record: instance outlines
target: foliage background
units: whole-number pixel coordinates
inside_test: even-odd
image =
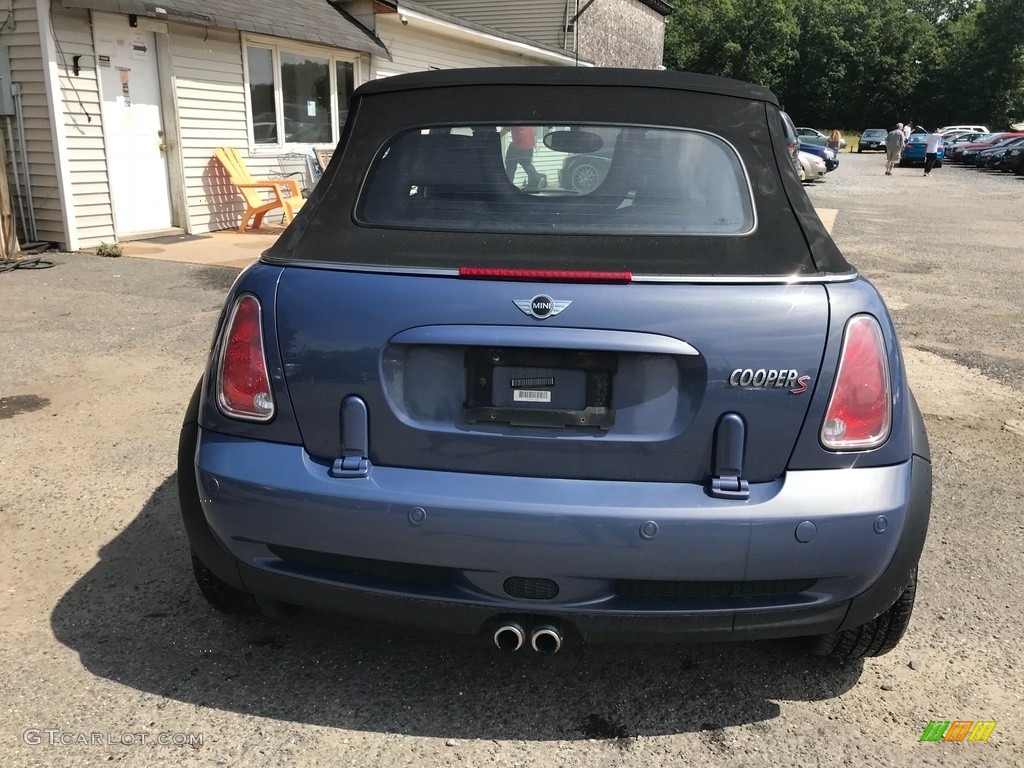
[[[668,19],[665,48],[666,67],[725,76],[762,84],[772,89],[798,125],[859,130],[868,127],[889,127],[906,119],[928,127],[959,123],[985,123],[995,131],[1024,120],[1024,0],[709,0],[673,0],[674,12]]]

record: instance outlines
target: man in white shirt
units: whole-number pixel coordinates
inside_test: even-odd
[[[904,125],[902,129],[906,140],[910,140],[909,139],[913,132],[913,122],[908,120]]]
[[[937,128],[934,128],[932,132],[928,135],[926,142],[926,150],[924,172],[924,176],[928,177],[932,169],[936,163],[938,150],[942,145],[942,137]]]

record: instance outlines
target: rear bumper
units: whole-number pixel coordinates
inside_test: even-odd
[[[302,605],[464,633],[475,633],[508,616],[554,619],[585,640],[762,638],[824,633],[866,621],[889,607],[907,582],[923,547],[930,504],[930,465],[923,459],[883,468],[790,472],[783,481],[755,486],[747,503],[711,499],[699,485],[585,481],[492,476],[374,467],[367,478],[333,478],[300,447],[267,443],[203,431],[196,456],[202,520],[185,523],[193,540],[198,522],[218,542],[224,562],[206,564],[251,592]],[[544,599],[512,597],[505,580],[516,577],[557,586],[557,594]]]

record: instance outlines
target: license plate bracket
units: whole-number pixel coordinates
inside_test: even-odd
[[[471,347],[465,353],[467,380],[463,417],[469,423],[498,423],[526,427],[611,429],[616,415],[612,405],[612,380],[617,368],[615,354],[577,350],[543,350],[518,348]]]

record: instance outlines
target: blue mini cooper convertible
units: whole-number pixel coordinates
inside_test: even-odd
[[[772,92],[737,81],[674,72],[512,67],[499,69],[435,71],[377,80],[358,89],[335,157],[296,219],[259,261],[241,273],[227,297],[209,363],[187,410],[179,450],[180,500],[198,585],[213,607],[232,614],[288,603],[483,636],[501,649],[552,653],[574,642],[747,639],[807,636],[813,652],[847,659],[891,651],[908,628],[930,508],[931,472],[923,422],[909,387],[892,322],[876,289],[850,266],[824,230],[794,172],[784,120]],[[559,172],[574,155],[607,157],[607,170],[592,185],[562,185]]]

